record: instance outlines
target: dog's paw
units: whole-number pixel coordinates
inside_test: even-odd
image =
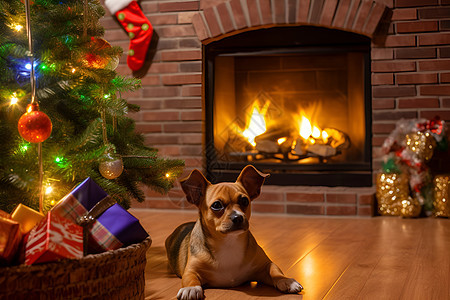
[[[291,278],[283,278],[285,279],[280,279],[276,284],[276,288],[282,292],[287,293],[297,293],[301,292],[303,288],[301,284],[296,281],[295,279]]]
[[[177,299],[180,300],[194,300],[205,299],[204,295],[203,290],[201,286],[189,286],[180,289],[177,294]]]

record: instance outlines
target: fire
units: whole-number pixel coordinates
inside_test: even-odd
[[[247,123],[247,127],[242,131],[242,135],[246,138],[251,145],[255,147],[256,145],[255,141],[255,137],[264,133],[267,129],[265,117],[270,102],[266,102],[264,106],[260,108],[257,101],[255,101],[252,106],[252,113],[248,122]]]
[[[304,115],[302,115],[297,121],[298,126],[299,134],[303,139],[311,144],[315,144],[317,140],[322,140],[323,143],[327,143],[328,137],[329,136],[327,132],[323,130],[322,130],[317,126],[312,124],[310,120]]]

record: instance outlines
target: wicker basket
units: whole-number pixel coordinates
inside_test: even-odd
[[[66,259],[55,262],[30,266],[22,265],[14,267],[0,268],[0,299],[109,299],[144,299],[146,252],[151,244],[151,238],[149,237],[141,243],[132,245],[125,248],[93,255],[89,255],[77,260]]]

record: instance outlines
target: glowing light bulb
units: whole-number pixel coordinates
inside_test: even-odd
[[[106,99],[108,99],[110,96],[110,94],[105,94],[104,97]]]
[[[25,67],[27,70],[31,70],[31,64],[29,63],[28,62],[25,66]]]
[[[23,28],[23,26],[19,24],[14,24],[16,25],[13,25],[14,30],[18,31],[18,32],[22,30]]]
[[[170,176],[169,172],[168,174],[167,172],[165,175],[166,178],[169,178]]]
[[[52,193],[53,189],[51,186],[47,186],[46,190],[45,191],[45,192],[47,195]]]
[[[71,72],[74,73],[76,72],[76,69],[74,68],[72,68]]]
[[[15,93],[13,93],[10,100],[11,100],[10,103],[10,105],[14,105],[17,104],[19,99],[17,98],[17,94]]]

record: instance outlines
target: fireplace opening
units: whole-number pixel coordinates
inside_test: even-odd
[[[266,183],[281,185],[366,186],[372,185],[371,157],[370,42],[368,38],[348,32],[309,26],[298,26],[254,30],[205,45],[205,73],[206,153],[207,173],[211,180],[232,180],[245,164],[252,164],[261,170],[273,174]]]

